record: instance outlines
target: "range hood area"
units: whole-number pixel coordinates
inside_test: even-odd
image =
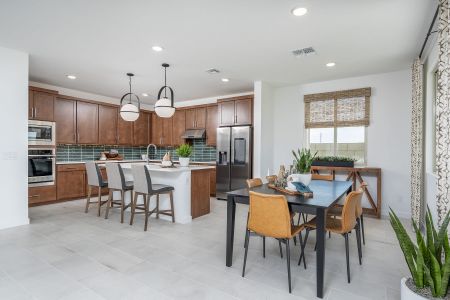
[[[188,139],[201,139],[205,138],[205,129],[189,129],[184,132],[184,133],[181,137],[181,138]]]

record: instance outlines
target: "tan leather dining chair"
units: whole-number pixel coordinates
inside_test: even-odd
[[[356,218],[357,208],[358,202],[360,202],[362,197],[363,191],[359,190],[360,191],[354,191],[348,194],[345,201],[340,218],[333,218],[329,215],[327,215],[326,222],[326,229],[327,231],[343,235],[345,239],[346,256],[347,270],[347,275],[348,283],[350,283],[350,275],[349,252],[349,247],[348,234],[355,228],[357,232],[356,236],[359,260],[359,264],[361,264],[361,239],[360,228]],[[317,228],[315,217],[313,219],[305,224],[306,230],[305,242],[303,243],[303,247],[305,246],[310,231]],[[298,264],[301,264],[302,256],[304,257],[303,248]]]
[[[249,209],[249,218],[247,226],[245,241],[245,251],[242,275],[244,278],[245,274],[246,263],[250,238],[250,233],[253,232],[262,236],[274,238],[286,244],[286,252],[288,277],[289,291],[291,293],[290,251],[289,241],[298,234],[300,242],[301,249],[304,249],[302,239],[301,231],[305,228],[303,224],[299,226],[292,225],[291,218],[286,198],[282,195],[270,195],[258,193],[251,191],[249,193],[250,198]]]

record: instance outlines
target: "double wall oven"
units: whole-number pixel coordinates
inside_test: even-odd
[[[53,122],[40,121],[30,120],[28,127],[28,142],[29,146],[28,153],[28,180],[29,186],[35,186],[54,185],[55,181],[56,168],[55,131],[55,123]]]

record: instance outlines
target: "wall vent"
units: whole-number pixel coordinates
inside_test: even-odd
[[[315,49],[312,47],[308,47],[306,48],[293,50],[292,53],[295,57],[300,57],[304,56],[315,55],[316,53]]]
[[[212,68],[205,71],[210,74],[217,74],[221,72],[217,69],[213,68]]]

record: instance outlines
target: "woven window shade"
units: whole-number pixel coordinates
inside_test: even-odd
[[[305,128],[322,128],[333,127],[356,126],[368,126],[370,122],[370,104],[371,88],[361,88],[363,89],[358,89],[325,93],[305,95],[304,97],[305,107]]]

